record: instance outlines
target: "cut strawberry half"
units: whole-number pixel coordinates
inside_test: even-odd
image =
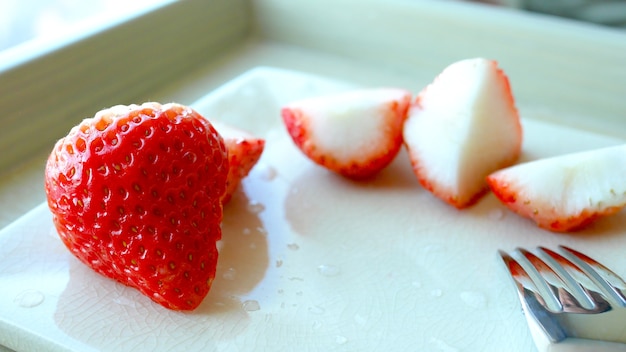
[[[222,198],[222,204],[228,203],[241,182],[249,173],[259,160],[263,152],[265,144],[265,140],[256,136],[249,132],[238,128],[223,122],[213,121],[213,125],[221,135],[228,151],[229,171],[226,183],[226,190]]]
[[[164,307],[177,310],[191,310],[196,308],[207,294],[215,275],[218,254],[216,244],[221,237],[222,206],[221,199],[224,192],[228,170],[227,151],[222,139],[209,122],[192,109],[178,104],[147,103],[142,105],[118,106],[98,112],[94,118],[85,119],[56,144],[48,159],[45,171],[45,190],[55,226],[62,241],[77,258],[98,273],[135,288]]]
[[[501,168],[512,165],[520,155],[522,140],[522,129],[518,112],[515,106],[508,79],[495,61],[478,58],[459,61],[449,66],[429,85],[421,91],[410,108],[403,132],[405,144],[415,173],[420,183],[437,197],[458,208],[466,207],[476,202],[489,189],[485,179],[487,175]]]
[[[557,232],[574,231],[584,227],[600,217],[616,213],[626,205],[626,145],[617,146],[541,159],[500,170],[488,176],[487,180],[493,192],[502,203],[521,216],[532,219],[542,228]]]
[[[282,109],[282,117],[285,125],[294,142],[312,161],[344,176],[357,179],[369,177],[377,173],[389,164],[398,153],[402,145],[402,127],[411,98],[411,92],[402,89],[386,88],[352,91],[293,102]]]

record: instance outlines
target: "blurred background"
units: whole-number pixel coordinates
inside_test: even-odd
[[[103,22],[131,14],[141,10],[164,2],[164,0],[37,0],[0,0],[0,50],[4,50],[37,38],[62,35],[94,21]]]
[[[626,0],[484,0],[483,2],[499,5],[512,7],[528,11],[536,12],[583,21],[589,22],[626,29]]]
[[[0,0],[0,51],[34,39],[49,36],[58,36],[94,21],[102,22],[128,15],[149,7],[159,5],[167,0],[31,0],[27,1],[19,0]],[[527,11],[531,11],[609,26],[626,29],[626,0],[447,0],[451,1],[473,1],[494,6],[504,6]]]

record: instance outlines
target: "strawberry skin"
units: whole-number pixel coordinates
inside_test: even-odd
[[[224,191],[228,169],[226,149],[222,139],[209,122],[192,109],[176,104],[146,103],[142,105],[117,106],[99,112],[92,118],[84,120],[56,144],[47,161],[45,172],[45,187],[55,226],[64,244],[77,258],[97,272],[122,283],[136,288],[157,303],[174,310],[191,310],[197,307],[209,291],[215,273],[217,258],[216,241],[221,238],[222,207],[220,200]]]
[[[228,152],[229,170],[226,185],[226,191],[222,198],[222,204],[228,203],[241,182],[249,173],[252,168],[256,165],[262,154],[265,146],[265,140],[255,136],[251,133],[228,124],[222,122],[214,121],[212,124],[220,134],[224,141]]]
[[[621,145],[537,160],[503,169],[488,176],[487,180],[491,189],[500,201],[513,211],[536,222],[539,227],[556,232],[578,231],[600,217],[616,213],[626,205],[626,145]]]
[[[522,127],[507,77],[495,61],[479,58],[456,62],[444,69],[433,82],[421,91],[410,108],[403,132],[404,140],[415,175],[424,188],[446,202],[460,209],[472,205],[489,190],[485,179],[489,174],[501,168],[512,165],[520,156],[522,140]]]
[[[332,95],[316,97],[293,102],[283,108],[281,114],[287,130],[294,142],[306,156],[316,163],[348,178],[359,179],[370,177],[379,172],[393,160],[402,146],[402,127],[411,98],[411,92],[402,89],[388,88],[377,88],[351,91]]]

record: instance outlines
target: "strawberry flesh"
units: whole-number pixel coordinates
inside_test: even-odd
[[[556,232],[564,232],[582,229],[598,218],[616,213],[626,205],[626,183],[623,178],[626,173],[626,145],[622,145],[542,159],[518,165],[500,170],[488,176],[487,180],[491,189],[500,201],[513,211],[536,222],[539,227]]]
[[[411,92],[402,89],[388,88],[355,90],[326,96],[320,96],[293,102],[283,108],[281,114],[286,128],[297,147],[312,161],[330,170],[349,178],[360,179],[371,177],[383,169],[395,158],[402,146],[402,127],[411,99]]]
[[[241,182],[249,173],[259,160],[263,152],[265,145],[265,140],[256,136],[249,132],[225,123],[214,121],[213,125],[221,135],[228,151],[229,171],[226,183],[226,190],[222,198],[222,204],[228,203],[239,186]]]
[[[55,226],[63,242],[76,257],[97,272],[125,284],[136,288],[156,302],[170,309],[189,310],[196,308],[207,294],[214,278],[217,259],[216,241],[221,238],[222,209],[220,199],[224,192],[227,172],[227,151],[221,138],[209,122],[191,109],[177,104],[146,103],[142,105],[118,106],[100,112],[93,118],[84,120],[57,143],[49,157],[45,172],[45,187]]]
[[[429,85],[420,92],[410,109],[403,130],[404,141],[416,176],[422,186],[444,201],[458,208],[464,208],[473,204],[489,190],[485,179],[489,174],[501,168],[512,165],[520,156],[522,140],[522,129],[518,112],[515,106],[508,79],[495,61],[478,58],[459,61],[449,66]]]

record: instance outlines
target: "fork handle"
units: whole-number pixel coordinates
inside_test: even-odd
[[[547,351],[554,352],[586,352],[590,351],[599,352],[626,352],[626,344],[593,340],[573,338],[568,338],[555,344],[551,344],[547,349]]]

